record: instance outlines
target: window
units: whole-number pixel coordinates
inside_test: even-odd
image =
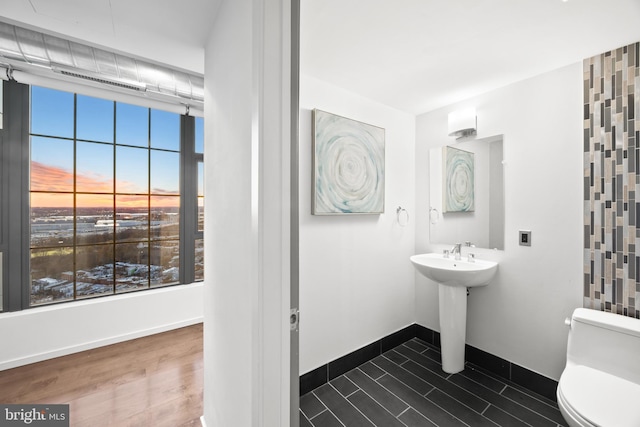
[[[204,160],[203,156],[204,150],[204,120],[201,118],[195,118],[195,157],[197,164],[197,229],[195,243],[195,280],[204,280],[204,242],[203,238],[204,224]]]
[[[23,190],[28,208],[28,249],[21,254],[29,269],[22,281],[22,307],[60,302],[129,292],[203,280],[202,228],[200,223],[202,191],[188,175],[202,174],[202,119],[124,103],[40,87],[31,86],[29,101],[28,161],[23,166],[28,176],[28,188]],[[198,211],[197,219],[185,214],[190,211]]]

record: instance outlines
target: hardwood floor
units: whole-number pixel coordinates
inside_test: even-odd
[[[176,330],[37,363],[0,372],[0,404],[70,404],[70,426],[133,426],[200,427],[199,419],[202,414],[203,372],[203,360],[202,323]]]

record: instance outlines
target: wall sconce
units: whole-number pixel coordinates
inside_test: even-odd
[[[475,108],[468,108],[466,109],[450,112],[448,116],[448,135],[459,139],[476,135],[477,133],[477,121]]]

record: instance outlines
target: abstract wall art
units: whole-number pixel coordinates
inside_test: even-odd
[[[366,214],[380,214],[384,212],[385,166],[385,129],[315,109],[313,109],[313,154],[312,215]]]
[[[475,170],[474,157],[474,153],[447,146],[443,147],[444,177],[443,181],[444,185],[443,192],[443,212],[471,212],[475,209],[474,178]]]

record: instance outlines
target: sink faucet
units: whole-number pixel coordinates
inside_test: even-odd
[[[461,243],[456,243],[451,250],[451,253],[454,254],[455,260],[460,260],[461,258]]]

